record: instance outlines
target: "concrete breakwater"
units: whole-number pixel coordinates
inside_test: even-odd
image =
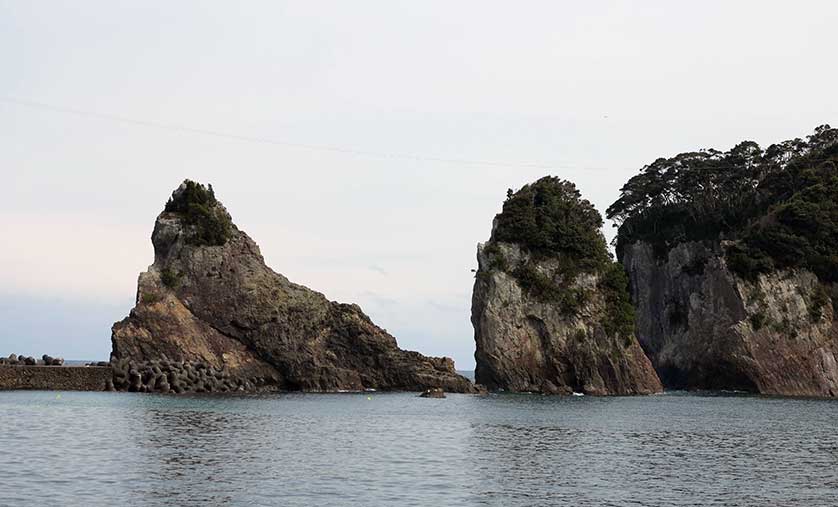
[[[55,366],[19,364],[13,366],[0,364],[0,390],[128,391],[133,392],[184,393],[208,393],[274,391],[276,387],[274,380],[260,377],[246,378],[231,377],[227,371],[218,370],[199,362],[180,362],[164,360],[138,363],[121,361],[112,366]]]
[[[32,366],[36,365],[55,366],[61,366],[65,363],[63,358],[55,358],[46,354],[42,356],[42,360],[38,360],[33,357],[21,355],[19,356],[13,353],[6,357],[0,357],[0,365],[9,365],[13,366],[18,365],[28,365]]]
[[[100,391],[106,390],[107,386],[112,383],[113,373],[111,367],[107,366],[60,366],[18,365],[14,366],[0,365],[0,390],[45,390]]]
[[[171,361],[165,358],[158,360],[136,362],[123,359],[112,363],[112,381],[108,381],[107,390],[114,390],[136,392],[177,393],[221,393],[241,391],[266,391],[277,390],[276,379],[261,377],[246,378],[231,375],[226,369],[218,369],[199,361]]]

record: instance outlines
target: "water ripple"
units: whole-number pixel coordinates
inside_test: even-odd
[[[838,403],[829,401],[682,395],[677,394],[636,398],[562,398],[510,395],[481,397],[454,395],[445,400],[422,400],[411,394],[223,396],[169,397],[122,393],[1,392],[0,405],[0,504],[13,506],[47,504],[161,506],[165,505],[296,506],[362,505],[367,506],[603,506],[778,506],[833,505],[838,491]]]

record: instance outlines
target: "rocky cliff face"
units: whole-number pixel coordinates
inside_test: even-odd
[[[467,379],[456,374],[452,359],[426,357],[418,353],[399,349],[394,337],[372,323],[357,305],[333,303],[321,294],[294,283],[267,267],[256,243],[234,225],[224,207],[204,188],[188,181],[176,191],[166,210],[157,218],[152,237],[155,254],[154,263],[139,278],[136,306],[127,318],[115,324],[112,331],[113,360],[144,362],[162,360],[197,362],[241,378],[255,378],[281,389],[311,391],[391,389],[420,391],[438,386],[453,392],[471,392],[475,389]]]
[[[552,394],[570,394],[574,392],[596,395],[652,394],[663,389],[648,359],[632,334],[624,335],[606,330],[608,303],[600,288],[601,276],[597,274],[581,274],[570,279],[562,278],[564,270],[559,259],[540,259],[536,261],[517,244],[491,241],[478,247],[478,268],[473,292],[472,313],[476,344],[476,381],[490,389],[520,392],[540,392]],[[515,274],[526,265],[561,288],[568,299],[540,297],[525,289]]]
[[[653,247],[641,241],[625,246],[622,261],[630,276],[633,301],[637,310],[637,336],[665,384],[670,387],[700,389],[739,389],[767,394],[813,396],[838,396],[838,328],[835,321],[835,310],[828,294],[815,275],[805,270],[780,270],[760,275],[756,281],[745,280],[733,274],[727,267],[723,250],[727,246],[714,242],[697,242],[683,243],[671,249],[661,258],[656,257]]]

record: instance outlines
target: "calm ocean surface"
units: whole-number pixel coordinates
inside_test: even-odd
[[[271,395],[230,397],[182,397],[119,393],[0,392],[0,505],[74,505],[189,506],[193,505],[366,506],[461,506],[622,505],[831,506],[838,504],[838,402],[734,396],[705,396],[676,393],[636,398],[550,397],[530,395],[449,396],[446,400],[420,399],[414,394]]]

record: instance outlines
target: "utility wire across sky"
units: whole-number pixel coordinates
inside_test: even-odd
[[[586,166],[562,163],[538,162],[533,163],[449,158],[403,153],[395,153],[372,151],[336,146],[290,142],[266,137],[237,134],[223,131],[146,120],[55,105],[32,100],[8,96],[0,96],[0,102],[24,107],[137,126],[220,138],[250,143],[265,144],[283,147],[344,154],[354,156],[385,159],[407,160],[412,161],[476,166],[550,170],[589,171],[636,171],[643,167],[606,167]],[[714,166],[715,169],[734,168],[739,166]],[[811,162],[821,162],[824,160],[814,160]]]
[[[587,167],[557,163],[540,162],[532,163],[494,161],[437,157],[403,153],[392,153],[371,151],[335,146],[288,142],[266,137],[245,135],[209,129],[132,118],[128,117],[54,105],[32,100],[6,96],[0,96],[0,102],[31,108],[138,126],[221,138],[251,143],[266,144],[284,147],[385,159],[398,159],[415,161],[451,164],[551,170],[551,169],[603,171],[609,169],[604,167]]]

